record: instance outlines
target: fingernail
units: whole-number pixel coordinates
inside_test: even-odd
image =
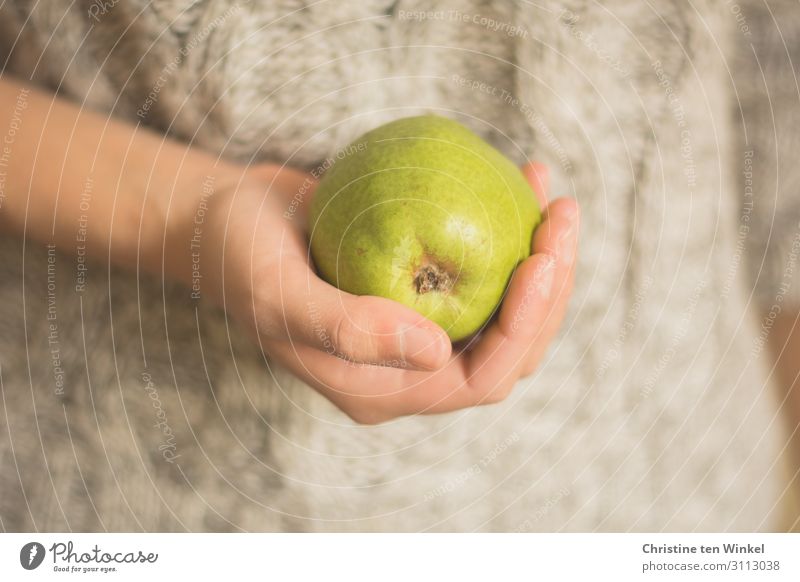
[[[443,341],[440,333],[436,331],[412,325],[402,327],[399,337],[401,356],[409,365],[429,370],[435,370],[443,365]]]
[[[535,270],[533,283],[538,294],[545,300],[549,299],[552,292],[555,260],[551,255],[544,255],[543,259]]]

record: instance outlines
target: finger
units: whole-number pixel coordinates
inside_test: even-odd
[[[274,341],[264,345],[265,350],[284,365],[295,375],[314,388],[354,420],[364,424],[374,424],[387,421],[400,416],[419,414],[443,413],[481,403],[489,396],[479,394],[470,386],[464,357],[453,357],[443,369],[432,372],[427,372],[354,364],[327,354],[302,344]]]
[[[555,280],[555,258],[543,253],[528,258],[515,271],[496,322],[486,330],[480,340],[466,357],[469,371],[469,383],[480,403],[498,402],[508,396],[519,377],[529,347],[540,340],[544,324],[549,314],[550,299],[556,285],[561,283]]]
[[[573,270],[568,277],[564,290],[557,292],[558,298],[558,302],[552,307],[548,318],[544,325],[542,333],[542,341],[532,343],[529,348],[524,358],[525,363],[522,368],[521,374],[522,378],[531,375],[538,367],[548,349],[552,343],[563,323],[567,310],[572,292],[574,276],[572,274]]]
[[[433,372],[392,369],[384,367],[356,365],[303,344],[278,341],[267,343],[264,350],[278,359],[296,375],[317,390],[357,422],[369,424],[383,422],[402,415],[442,413],[482,404],[497,402],[506,396],[517,379],[522,358],[529,343],[530,330],[537,328],[536,319],[545,319],[544,299],[537,297],[537,288],[546,283],[539,279],[531,283],[530,276],[541,277],[540,257],[528,259],[515,273],[516,283],[512,278],[511,300],[507,303],[522,313],[522,319],[517,322],[507,314],[500,318],[506,320],[503,334],[497,334],[498,322],[489,327],[476,348],[478,356],[462,354],[452,357],[444,367]],[[525,305],[521,293],[531,293],[532,299]],[[526,337],[515,337],[517,330],[522,331]]]
[[[570,269],[558,271],[552,254],[541,252],[526,260],[515,272],[497,322],[487,329],[471,353],[452,358],[444,368],[433,373],[358,367],[333,357],[310,350],[303,346],[281,346],[282,358],[290,362],[293,371],[316,388],[338,406],[360,421],[376,422],[404,414],[445,412],[461,408],[498,401],[507,396],[526,362],[525,358],[532,345],[543,352],[546,347],[545,326],[548,321],[558,319],[551,311],[553,291],[567,286],[563,279]],[[571,210],[562,203],[553,207],[552,220],[569,215]],[[553,243],[539,236],[534,244],[537,248],[553,251]],[[556,241],[564,228],[549,224],[550,237]],[[553,280],[548,284],[548,274],[553,272]]]
[[[415,409],[425,413],[446,412],[466,407],[499,402],[508,396],[519,377],[527,349],[531,343],[538,341],[542,326],[548,315],[547,311],[549,298],[556,283],[553,278],[555,272],[553,258],[542,253],[528,258],[515,270],[497,320],[487,328],[469,352],[463,352],[451,360],[449,365],[435,375],[437,387],[409,391],[409,400]]]
[[[375,423],[406,414],[443,412],[499,400],[506,396],[517,379],[531,345],[546,344],[535,340],[543,333],[544,321],[557,319],[548,310],[551,306],[543,289],[547,287],[546,273],[552,270],[548,256],[559,254],[548,239],[542,244],[535,239],[533,247],[541,247],[546,256],[532,257],[520,266],[513,279],[498,322],[486,331],[472,355],[453,357],[444,368],[433,373],[359,366],[303,345],[276,341],[271,350],[297,375],[313,386],[359,422]],[[563,203],[558,203],[548,214],[561,223],[560,217],[569,219],[570,209]],[[538,192],[547,192],[546,173],[541,173],[542,166],[535,168],[539,183],[533,188]],[[556,266],[549,295],[557,287],[566,288],[571,284],[555,274]],[[555,240],[564,227],[554,223],[549,225],[550,236]]]
[[[555,288],[563,283],[556,280],[555,260],[548,254],[540,253],[525,260],[516,270],[511,281],[497,320],[484,330],[480,338],[469,352],[464,352],[453,358],[447,366],[433,375],[436,385],[432,387],[423,382],[423,390],[409,389],[409,401],[415,410],[425,413],[439,413],[477,405],[499,402],[508,396],[519,377],[522,368],[525,364],[525,355],[531,344],[540,342],[544,324],[549,316],[550,299]]]
[[[518,268],[512,281],[508,300],[501,311],[502,331],[497,322],[488,328],[473,353],[452,357],[445,367],[434,372],[427,372],[356,366],[301,345],[291,346],[285,343],[273,346],[273,350],[289,368],[357,421],[372,424],[403,415],[442,413],[477,405],[497,402],[506,396],[517,379],[524,354],[538,325],[546,316],[546,298],[541,292],[547,285],[547,256],[541,255],[529,259]],[[518,321],[507,307],[518,310],[522,317]]]
[[[402,406],[403,396],[405,392],[405,370],[353,363],[334,356],[303,344],[280,341],[271,341],[264,344],[265,351],[284,365],[296,376],[312,387],[358,423],[365,424],[376,424],[410,413],[410,409]]]
[[[318,278],[305,263],[294,257],[284,257],[277,284],[281,300],[279,337],[300,342],[353,362],[378,364],[428,370],[436,369],[444,365],[450,356],[451,344],[444,330],[415,311],[391,300],[372,296],[356,296],[339,290]]]
[[[545,222],[534,237],[533,246],[535,252],[543,252],[556,256],[556,280],[562,283],[555,286],[551,302],[550,315],[545,323],[542,342],[532,344],[526,357],[526,364],[523,368],[523,375],[528,375],[533,372],[549,344],[558,332],[567,310],[574,284],[580,217],[578,204],[573,200],[560,199],[553,202],[547,210]]]
[[[538,162],[529,162],[522,167],[522,171],[535,193],[541,209],[546,208],[548,204],[550,179],[549,170],[546,165]]]
[[[565,260],[571,263],[574,259],[575,244],[567,244],[569,236],[576,235],[579,224],[579,210],[577,201],[571,198],[558,198],[545,207],[543,213],[543,221],[535,231],[530,252],[535,253],[545,252],[556,256],[566,253]]]

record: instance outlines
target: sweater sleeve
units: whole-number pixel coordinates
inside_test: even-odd
[[[739,247],[742,251],[743,264],[758,307],[767,312],[800,307],[800,83],[800,22],[796,3],[783,0],[767,4],[759,0],[742,4],[741,12],[730,10],[730,16],[739,25],[734,38],[735,54],[731,69],[735,92],[734,113],[739,124],[737,161],[742,201],[739,219]]]

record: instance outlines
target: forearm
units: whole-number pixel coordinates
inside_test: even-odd
[[[64,252],[73,253],[81,246],[87,255],[155,273],[161,273],[163,262],[168,271],[183,279],[193,227],[192,223],[203,198],[216,189],[231,187],[240,178],[238,168],[217,158],[142,128],[82,109],[72,103],[0,75],[0,176],[0,229],[22,233],[42,242],[51,243]]]

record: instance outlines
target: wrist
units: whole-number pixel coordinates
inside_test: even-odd
[[[242,167],[219,160],[203,163],[199,160],[193,167],[182,171],[175,183],[170,200],[158,214],[160,218],[158,231],[161,238],[154,241],[145,266],[150,271],[161,275],[162,269],[165,277],[179,282],[191,288],[199,286],[199,280],[212,274],[204,274],[201,269],[201,259],[206,271],[210,264],[210,259],[217,251],[216,247],[222,244],[216,232],[219,214],[225,211],[220,207],[228,207],[228,203],[239,186],[246,172]],[[200,294],[196,291],[193,296]]]
[[[257,227],[268,182],[264,178],[262,165],[257,171],[239,166],[230,166],[217,173],[206,173],[196,179],[196,197],[176,218],[170,231],[170,242],[165,244],[165,269],[171,277],[186,286],[193,300],[208,299],[223,307],[223,296],[227,305],[239,305],[249,301],[252,289],[248,286],[252,239]]]

